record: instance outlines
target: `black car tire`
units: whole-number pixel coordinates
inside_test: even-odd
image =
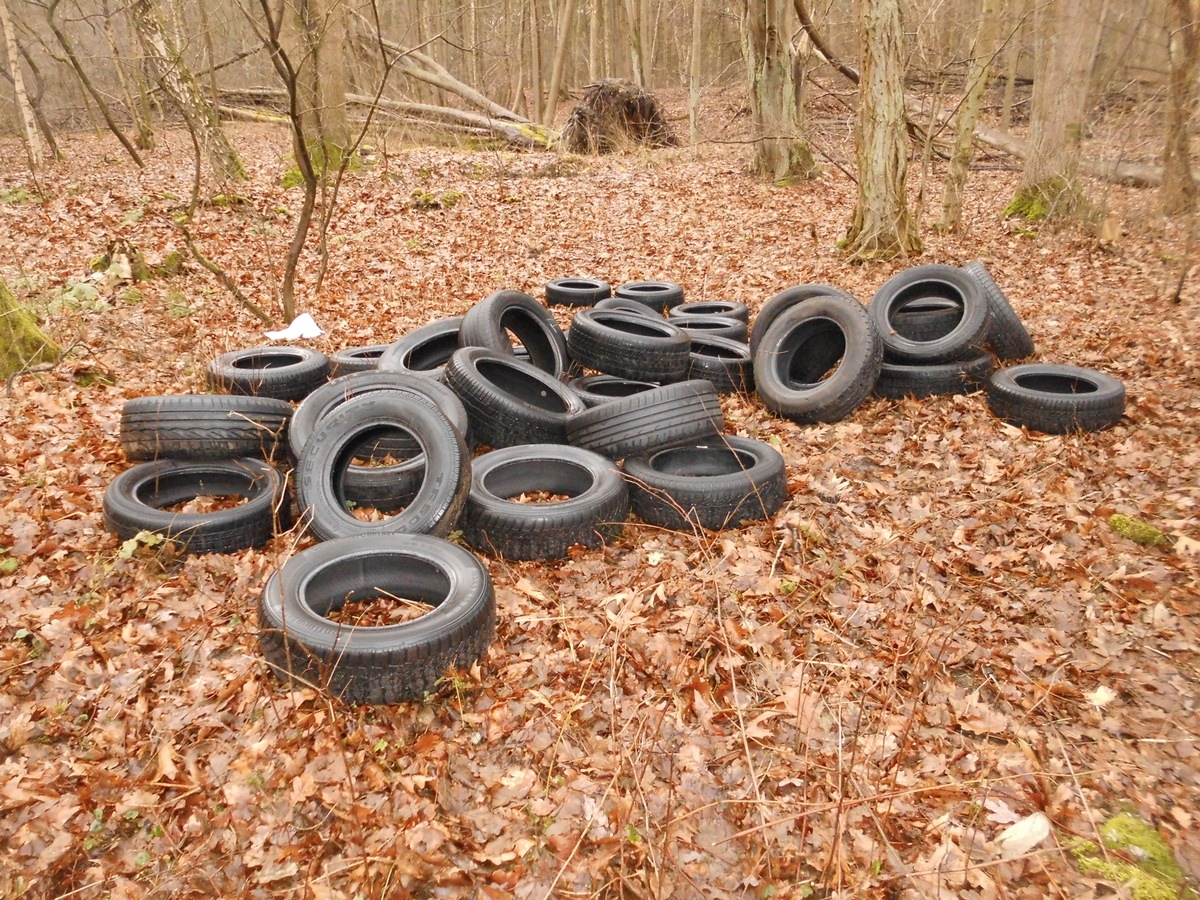
[[[882,366],[882,342],[865,309],[854,298],[827,294],[813,297],[784,310],[771,325],[754,355],[754,379],[757,392],[768,409],[800,423],[835,422],[845,418],[870,395]]]
[[[334,379],[357,372],[377,370],[382,354],[392,345],[388,344],[378,344],[345,348],[334,353],[329,357],[330,363],[330,379]]]
[[[482,563],[466,549],[432,536],[395,534],[354,536],[318,544],[291,556],[266,582],[259,601],[259,647],[269,667],[283,682],[323,690],[350,703],[385,704],[423,699],[436,691],[448,670],[469,667],[484,655],[494,636],[496,617],[493,583]],[[434,609],[416,619],[386,626],[356,626],[336,623],[326,616],[349,602],[366,601],[382,596],[434,604]]]
[[[737,341],[747,341],[748,327],[746,323],[734,318],[714,315],[694,315],[676,316],[667,317],[667,322],[681,328],[690,335],[704,335],[725,338]]]
[[[888,279],[872,298],[869,309],[871,319],[883,340],[886,354],[893,362],[932,363],[946,362],[972,355],[983,349],[986,343],[990,319],[989,306],[978,281],[962,270],[951,266],[932,264],[909,268]],[[893,313],[907,308],[911,309],[914,303],[931,299],[952,301],[961,311],[958,320],[947,334],[927,340],[914,340],[899,333],[892,320]]]
[[[991,353],[984,352],[968,359],[936,364],[906,364],[884,361],[874,388],[875,395],[886,398],[897,399],[907,396],[918,398],[971,393],[982,388],[996,365]]]
[[[691,441],[701,441],[721,435],[724,430],[724,419],[719,396],[711,383],[704,381],[682,381],[611,401],[589,409],[573,417],[568,426],[570,444],[592,450],[611,459],[617,459]]]
[[[299,400],[329,379],[330,367],[329,361],[325,354],[312,349],[281,346],[266,346],[233,351],[222,355],[209,363],[206,372],[207,383],[212,388],[233,394],[266,397],[290,401]]]
[[[673,319],[681,316],[696,315],[711,315],[736,319],[746,324],[750,321],[749,307],[745,303],[734,301],[688,301],[673,307],[668,312],[668,318]]]
[[[756,354],[758,347],[770,326],[780,314],[796,305],[817,297],[834,296],[858,302],[852,295],[838,288],[824,284],[798,284],[781,291],[766,301],[754,319],[748,342],[752,357]]]
[[[990,310],[990,325],[988,333],[988,343],[999,359],[1006,361],[1027,358],[1035,352],[1034,342],[1020,318],[983,263],[977,260],[967,263],[963,268],[964,272],[976,279],[982,288]]]
[[[1034,363],[1014,366],[993,372],[987,383],[988,402],[993,413],[1005,421],[1037,431],[1053,434],[1100,431],[1116,425],[1123,416],[1125,408],[1125,388],[1119,380],[1105,373],[1091,369],[1072,366]]]
[[[589,408],[622,397],[627,397],[660,387],[657,383],[639,381],[622,377],[602,374],[576,378],[567,382]]]
[[[917,342],[925,342],[938,339],[950,333],[958,324],[962,316],[962,308],[954,301],[937,298],[927,298],[914,300],[893,312],[891,318],[892,327],[901,336]]]
[[[647,280],[623,283],[614,292],[616,297],[635,300],[660,313],[684,302],[684,288],[675,282]]]
[[[577,276],[552,280],[545,286],[545,297],[547,305],[580,306],[593,306],[596,302],[611,297],[611,286],[606,282],[601,280]]]
[[[457,526],[469,487],[469,455],[462,436],[441,411],[413,395],[398,391],[378,390],[352,397],[318,421],[296,465],[297,501],[313,534],[321,540],[365,534],[385,533],[432,534],[443,537]],[[425,461],[421,483],[405,508],[378,521],[362,521],[351,514],[344,488],[344,473],[361,445],[396,428],[409,432],[418,444]]]
[[[447,365],[445,382],[463,402],[475,441],[496,449],[519,444],[540,443],[567,443],[566,431],[569,418],[587,408],[580,397],[566,384],[530,364],[483,347],[471,347],[458,350]]]
[[[645,522],[673,529],[685,529],[697,526],[715,530],[738,526],[742,522],[766,519],[773,515],[788,498],[784,458],[773,447],[756,440],[727,435],[723,440],[664,449],[652,454],[626,458],[623,468],[630,485],[631,504],[635,513]]]
[[[260,459],[243,458],[204,461],[164,460],[142,463],[118,475],[105,490],[102,506],[105,527],[126,542],[144,531],[160,534],[190,553],[228,553],[264,545],[273,537],[277,522],[282,529],[288,525],[285,482],[276,469]],[[204,496],[241,496],[246,501],[234,507],[202,513],[172,513],[165,508]]]
[[[271,398],[229,395],[200,395],[145,396],[128,400],[122,407],[119,436],[120,444],[126,457],[131,460],[149,460],[163,458],[188,459],[224,459],[238,457],[273,458],[291,419],[294,410],[288,402]]]
[[[582,365],[602,373],[639,380],[666,383],[686,379],[689,364],[690,338],[686,332],[661,317],[649,318],[633,313],[616,310],[602,310],[593,308],[575,313],[569,335],[569,346],[572,357]]]
[[[445,364],[459,347],[459,334],[464,317],[458,316],[440,319],[417,328],[395,342],[381,356],[377,368],[381,371],[410,373],[439,380],[443,378]]]
[[[749,392],[753,390],[753,367],[748,345],[741,341],[706,335],[693,335],[691,343],[691,359],[688,378],[695,380],[708,380],[722,394]]]
[[[589,450],[561,445],[536,444],[505,448],[487,453],[472,460],[472,485],[462,526],[464,539],[473,549],[516,560],[564,559],[573,545],[596,547],[618,536],[630,512],[628,491],[614,462]],[[536,490],[565,495],[570,499],[544,503],[521,503],[511,499]]]
[[[614,310],[632,313],[655,320],[663,318],[662,313],[636,300],[620,297],[609,297],[595,303],[593,308],[599,310]]]
[[[567,371],[570,363],[565,337],[551,312],[530,295],[514,290],[501,290],[490,295],[477,303],[465,314],[459,334],[459,347],[485,347],[503,355],[514,356],[514,341],[510,339],[510,334],[524,350],[530,363],[557,378]]]

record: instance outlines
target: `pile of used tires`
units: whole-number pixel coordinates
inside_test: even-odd
[[[724,528],[772,516],[787,498],[784,458],[766,443],[726,434],[719,394],[756,390],[767,408],[800,423],[838,421],[871,395],[924,397],[986,388],[992,410],[1006,420],[1051,433],[1109,427],[1124,413],[1124,391],[1114,378],[1088,369],[1030,364],[994,371],[994,359],[1020,359],[1034,352],[1029,334],[980,262],[963,267],[919,266],[891,278],[865,308],[849,294],[827,285],[798,285],[767,300],[752,325],[744,303],[686,303],[679,284],[635,281],[615,290],[592,278],[565,278],[546,285],[546,306],[521,291],[499,290],[461,316],[434,321],[392,344],[350,348],[331,356],[297,347],[261,347],[225,354],[208,365],[208,385],[227,394],[144,397],[126,402],[121,418],[121,448],[136,465],[113,480],[104,497],[105,525],[125,541],[150,530],[193,552],[228,552],[261,545],[298,519],[320,543],[294,555],[269,578],[260,600],[260,646],[271,668],[286,680],[323,688],[352,702],[384,703],[424,697],[450,667],[469,665],[484,653],[495,631],[495,604],[488,572],[473,551],[521,560],[562,559],[574,545],[592,549],[617,536],[632,509],[642,521],[669,528]],[[338,621],[344,605],[382,598],[431,610],[411,621],[368,627]],[[549,306],[576,308],[565,334]],[[193,508],[206,498],[241,500],[225,508]],[[290,465],[294,493],[279,470]]]

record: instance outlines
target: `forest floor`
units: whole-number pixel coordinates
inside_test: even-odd
[[[500,610],[496,640],[479,664],[423,703],[360,708],[278,683],[259,656],[255,603],[268,574],[312,539],[295,531],[256,551],[182,558],[149,546],[129,553],[104,529],[99,508],[106,485],[128,465],[117,445],[121,405],[132,396],[202,391],[204,366],[220,352],[266,343],[261,325],[200,267],[146,282],[89,281],[89,263],[118,239],[138,244],[152,264],[182,244],[171,218],[192,190],[192,150],[184,132],[166,132],[140,172],[107,136],[65,136],[67,160],[30,179],[17,143],[0,143],[0,274],[70,351],[61,364],[13,379],[0,406],[0,897],[106,897],[1090,897],[1116,893],[1138,851],[1107,850],[1106,867],[1080,871],[1078,844],[1123,810],[1147,819],[1194,878],[1200,871],[1200,288],[1188,280],[1179,306],[1169,302],[1184,253],[1184,223],[1160,217],[1153,192],[1092,185],[1116,228],[1099,241],[1088,228],[1042,228],[1002,217],[1017,173],[989,158],[971,176],[961,234],[937,234],[942,164],[909,173],[926,247],[917,259],[850,266],[837,248],[854,206],[845,123],[820,133],[826,171],[817,181],[781,188],[747,176],[748,147],[738,141],[596,159],[491,150],[423,149],[381,139],[342,186],[323,288],[314,295],[315,253],[304,256],[297,296],[327,334],[306,344],[322,350],[385,342],[507,287],[540,296],[546,280],[567,275],[678,280],[692,298],[761,302],[800,281],[833,283],[866,302],[887,278],[913,263],[985,261],[1036,339],[1038,359],[1100,368],[1123,380],[1128,415],[1107,432],[1050,437],[1002,424],[981,396],[868,402],[839,424],[802,426],[771,416],[753,396],[724,400],[729,431],[778,442],[787,462],[790,499],[772,520],[724,533],[675,533],[631,522],[616,542],[551,564],[486,559]],[[266,125],[230,127],[253,179],[224,189],[207,186],[193,229],[198,245],[256,301],[276,311],[278,283],[300,196],[279,183],[290,163],[287,134]],[[1119,115],[1103,123],[1088,150],[1155,154]],[[1116,512],[1143,519],[1168,535],[1166,546],[1142,546],[1116,534],[1107,520]],[[413,204],[416,192],[454,200],[428,209]],[[1048,822],[1050,834],[1034,846],[1019,839]]]

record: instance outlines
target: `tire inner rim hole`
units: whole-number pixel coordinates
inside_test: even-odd
[[[233,509],[245,503],[247,498],[239,494],[199,494],[193,497],[160,508],[164,511],[179,514],[206,514],[228,509]]]
[[[648,383],[642,383],[634,381],[605,381],[584,386],[587,392],[599,396],[617,398],[627,397],[653,389],[655,385]]]
[[[668,449],[655,454],[650,459],[651,468],[660,473],[668,475],[698,477],[708,477],[735,474],[748,470],[754,466],[755,460],[751,454],[730,447],[718,445],[697,445]]]
[[[744,358],[738,349],[700,341],[695,341],[692,345],[692,353],[704,357],[725,360],[738,360]]]
[[[302,594],[304,602],[318,615],[348,625],[355,625],[355,618],[367,613],[374,619],[375,613],[353,607],[368,607],[378,604],[383,615],[388,615],[393,608],[405,608],[408,622],[417,617],[411,613],[438,607],[449,595],[452,588],[451,580],[441,568],[424,559],[396,553],[378,553],[367,556],[356,556],[335,560],[315,572],[304,587]],[[337,615],[349,605],[350,609],[343,619]],[[374,622],[376,626],[401,623],[397,622]]]
[[[685,320],[684,330],[695,331],[710,331],[723,330],[729,327],[727,323],[702,321],[689,321]]]
[[[167,475],[138,485],[134,491],[135,498],[141,503],[154,508],[178,514],[209,513],[240,506],[260,493],[261,489],[255,479],[248,475],[244,480],[221,473],[215,473],[210,477],[200,474]]]
[[[302,361],[302,357],[298,354],[290,353],[274,353],[270,354],[256,354],[242,357],[233,361],[233,367],[239,369],[255,370],[264,369],[277,369],[294,365]]]
[[[350,464],[357,467],[368,468],[396,465],[412,462],[422,455],[421,445],[410,430],[396,426],[384,425],[362,434],[350,448],[352,454]]]
[[[556,413],[564,413],[568,411],[568,406],[565,400],[547,384],[529,372],[523,371],[515,365],[493,360],[484,359],[477,362],[477,369],[480,376],[503,392],[543,410]]]
[[[840,325],[830,319],[816,318],[804,322],[795,327],[781,345],[777,363],[782,382],[793,388],[805,388],[815,386],[833,377],[844,359],[847,347],[846,336]]]
[[[1044,374],[1017,375],[1014,380],[1020,387],[1030,390],[1044,393],[1077,395],[1095,393],[1098,389],[1095,384],[1087,380],[1066,375]]]
[[[374,425],[352,433],[344,440],[330,470],[331,485],[338,506],[353,518],[363,521],[374,522],[386,520],[402,513],[412,499],[388,503],[382,508],[347,500],[345,486],[345,475],[362,447],[373,445],[382,440],[393,440],[408,437],[418,446],[420,453],[399,465],[415,466],[421,475],[417,493],[425,484],[424,447],[418,434],[397,422]],[[379,466],[366,466],[368,471]]]
[[[380,591],[377,597],[364,596],[343,603],[336,609],[331,609],[325,618],[342,625],[357,627],[383,627],[402,624],[416,620],[430,612],[437,607],[424,601],[411,599],[402,595]]]
[[[558,286],[568,289],[599,289],[600,286],[597,282],[585,280],[565,280],[560,282]]]
[[[625,314],[640,318],[636,320],[625,319],[614,316],[599,316],[594,320],[623,333],[660,339],[672,334],[662,327],[655,327],[652,320],[636,312]]]
[[[896,324],[893,320],[897,314],[904,313],[931,312],[942,309],[948,310],[952,308],[957,312],[956,323],[960,321],[965,313],[965,300],[960,290],[955,285],[941,281],[932,280],[916,283],[903,289],[894,296],[888,308],[888,319],[890,324]]]
[[[651,283],[633,286],[626,289],[631,292],[646,293],[663,292],[669,290],[668,286],[664,285]]]
[[[496,467],[485,473],[481,483],[486,492],[502,499],[515,502],[538,503],[564,502],[556,499],[540,500],[535,498],[545,495],[572,498],[579,496],[592,487],[595,482],[593,475],[584,467],[568,461],[553,461],[536,459],[515,460]]]
[[[456,331],[450,334],[432,338],[415,346],[406,355],[402,363],[411,371],[430,371],[444,365],[458,348],[458,333]]]
[[[514,346],[514,354],[519,345],[524,348],[530,362],[540,369],[549,370],[555,362],[550,340],[536,320],[524,310],[518,308],[508,310],[501,315],[499,322],[501,328]]]

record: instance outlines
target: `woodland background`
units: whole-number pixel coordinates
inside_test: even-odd
[[[1191,170],[1199,15],[1196,2],[850,3],[571,2],[292,4],[0,0],[6,43],[0,102],[0,279],[49,343],[21,356],[0,400],[0,895],[38,897],[1010,897],[1181,896],[1200,871],[1196,811],[1200,788],[1200,485],[1200,383]],[[868,402],[843,423],[806,427],[772,417],[752,395],[724,400],[730,431],[774,442],[788,461],[790,500],[774,519],[729,532],[673,533],[631,523],[617,542],[554,564],[489,560],[501,618],[490,653],[425,703],[368,709],[279,685],[258,657],[255,602],[269,572],[312,540],[298,530],[240,555],[181,557],[160,546],[124,547],[104,531],[99,507],[106,484],[128,465],[117,444],[121,404],[131,397],[202,390],[204,365],[221,352],[263,343],[263,329],[305,309],[326,329],[319,350],[388,341],[505,287],[535,294],[553,277],[672,278],[694,298],[761,302],[793,283],[830,282],[864,300],[907,265],[983,259],[1030,329],[1042,360],[1103,368],[1127,385],[1127,417],[1110,432],[1047,437],[998,423],[981,396]],[[623,77],[656,95],[680,145],[597,156],[566,152],[552,142],[590,81]],[[1141,545],[1109,527],[1114,512],[1154,525],[1162,539]],[[1114,821],[1150,850],[1096,846]],[[812,47],[801,12],[842,68],[863,76],[863,91]],[[862,135],[879,122],[893,152],[864,152]],[[864,211],[876,211],[872,242],[848,240]]]

